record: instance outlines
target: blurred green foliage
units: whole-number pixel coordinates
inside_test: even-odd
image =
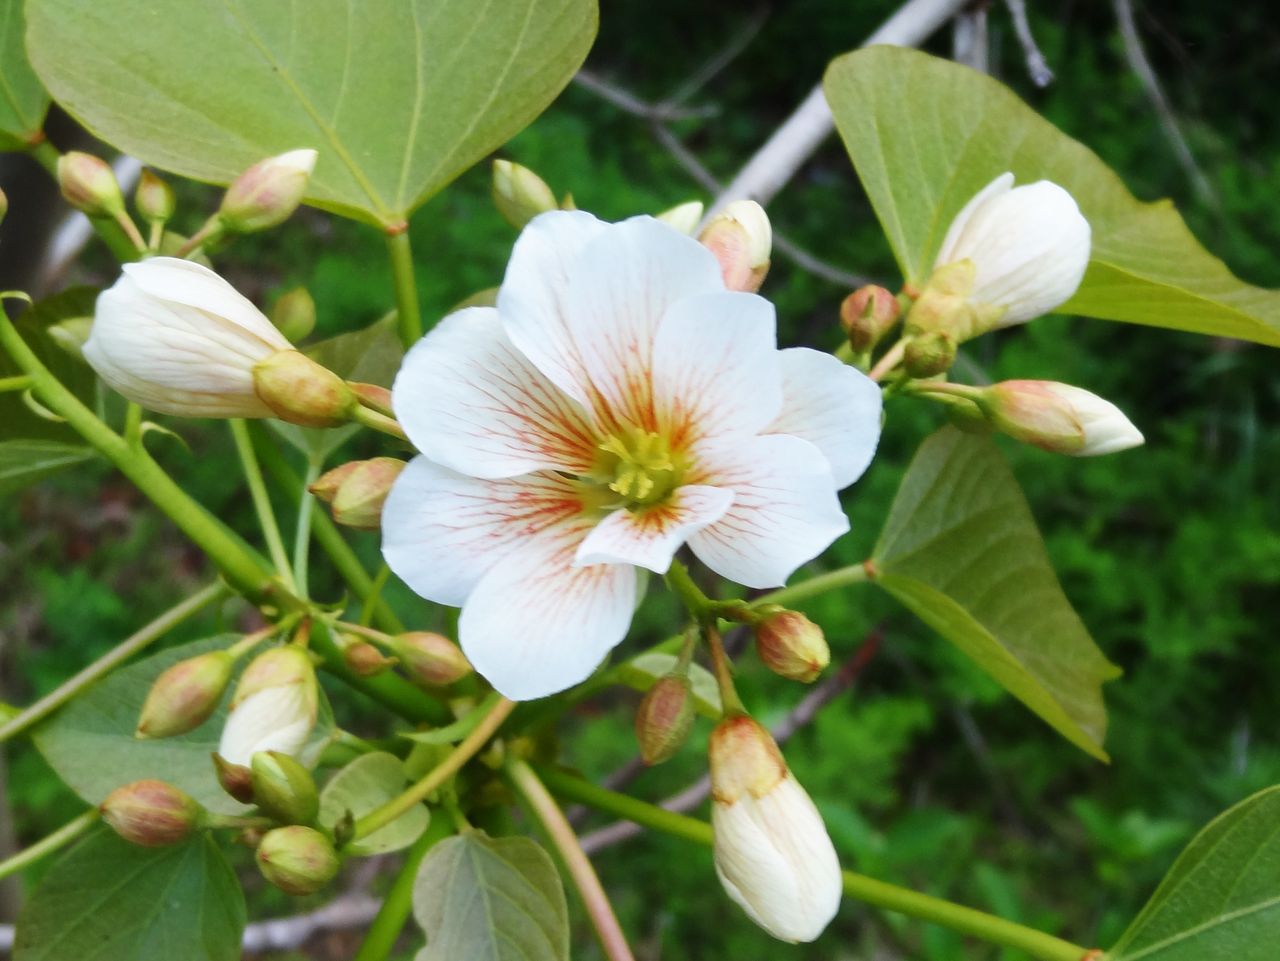
[[[1095,460],[1070,460],[1006,444],[1069,597],[1124,677],[1108,686],[1110,767],[1089,760],[1004,694],[952,649],[866,585],[806,606],[825,627],[838,664],[879,624],[887,638],[856,684],[791,741],[786,754],[823,811],[847,866],[1097,945],[1117,937],[1193,831],[1227,806],[1280,778],[1274,695],[1280,672],[1280,505],[1273,476],[1280,458],[1278,354],[1265,348],[1129,326],[1054,317],[970,344],[968,374],[985,378],[1036,377],[1076,383],[1116,401],[1147,435],[1144,449]],[[1139,12],[1139,27],[1214,197],[1196,197],[1123,53],[1109,4],[1032,4],[1032,25],[1057,79],[1046,91],[1032,88],[1003,6],[991,5],[992,69],[1060,127],[1095,149],[1143,199],[1172,195],[1203,242],[1248,281],[1280,286],[1280,142],[1271,92],[1280,60],[1280,35],[1269,3],[1238,4],[1231,12],[1180,0]],[[44,483],[0,511],[0,628],[19,645],[5,653],[4,699],[24,704],[201,582],[200,559],[113,474],[96,467]],[[779,946],[745,920],[714,884],[709,853],[648,835],[602,853],[595,860],[640,957],[685,961],[710,957],[988,959],[1019,957],[850,903],[816,947]],[[797,0],[776,6],[736,60],[688,100],[718,108],[710,118],[680,120],[672,129],[715,175],[726,180],[817,81],[822,64],[867,36],[896,3]],[[575,85],[504,152],[601,217],[618,218],[705,196],[639,120]],[[390,276],[379,237],[368,228],[306,211],[284,229],[239,241],[216,258],[229,277],[263,304],[299,283],[316,297],[319,338],[373,322],[390,306]],[[589,68],[646,99],[666,97],[756,15],[738,4],[610,1]],[[492,208],[483,166],[427,204],[411,225],[425,316],[431,322],[472,292],[498,284],[513,235]],[[777,231],[841,268],[893,282],[892,260],[835,137],[769,208]],[[855,529],[823,561],[833,566],[866,557],[911,451],[941,419],[932,407],[895,400],[876,464],[846,498]],[[181,482],[246,533],[253,529],[221,425],[174,423],[194,454],[163,437],[150,441]],[[581,705],[561,727],[565,759],[596,779],[632,758],[631,713],[638,696],[626,691]],[[777,302],[784,341],[835,345],[835,307],[847,290],[777,260],[763,292]],[[25,743],[10,749],[9,793],[21,837],[34,840],[77,809]],[[630,789],[653,800],[679,789],[704,772],[702,721],[692,744],[670,763],[642,774]],[[765,673],[749,653],[742,661],[743,698],[767,720],[778,719],[804,692]],[[634,633],[634,648],[667,635],[677,624],[656,583]],[[213,194],[188,184],[177,229],[200,222]],[[234,604],[184,627],[176,637],[199,637],[241,617]],[[600,956],[572,896],[578,959]],[[317,564],[316,596],[338,598],[342,588]],[[253,886],[254,915],[290,910]],[[412,620],[416,601],[398,587],[388,593]],[[376,537],[354,535],[362,557],[376,559]],[[364,706],[339,707],[359,730]],[[364,439],[343,450],[355,456],[378,446]],[[929,49],[949,52],[945,31]]]

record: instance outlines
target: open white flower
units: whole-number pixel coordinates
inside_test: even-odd
[[[755,295],[725,291],[716,258],[699,243],[649,216],[610,225],[578,211],[545,213],[532,221],[517,241],[495,308],[469,307],[448,317],[410,351],[393,387],[394,411],[420,455],[399,476],[383,508],[383,552],[391,568],[420,595],[462,609],[459,639],[470,662],[504,694],[517,700],[545,696],[584,680],[627,631],[637,598],[637,568],[664,573],[682,543],[719,574],[750,587],[776,586],[848,528],[835,493],[861,475],[874,453],[880,426],[880,389],[863,375],[826,354],[802,348],[777,350],[773,306]]]
[[[966,297],[981,314],[985,310],[993,316],[984,329],[1000,328],[1022,323],[1053,310],[1074,295],[1084,275],[1090,257],[1091,229],[1070,193],[1058,185],[1044,180],[1015,187],[1013,173],[1003,173],[972,198],[953,220],[936,258],[934,271],[967,260],[973,264],[972,286]]]
[[[90,336],[83,349],[85,359],[111,388],[152,411],[195,417],[271,417],[274,413],[255,391],[254,365],[293,346],[249,300],[213,271],[190,261],[165,256],[125,265],[120,279],[98,297]]]

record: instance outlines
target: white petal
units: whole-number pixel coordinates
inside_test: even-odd
[[[722,436],[728,433],[756,434],[768,425],[782,408],[783,392],[773,304],[752,293],[721,292],[685,297],[671,305],[658,328],[653,351],[653,395],[659,430],[679,450],[706,436]]]
[[[795,569],[816,556],[848,529],[848,521],[839,504],[830,467],[816,446],[800,438],[783,435],[765,435],[750,439],[700,445],[695,454],[698,463],[689,480],[733,490],[735,501],[722,519],[692,535],[689,545],[703,562],[729,580],[755,589],[782,585]]]
[[[990,201],[1007,193],[1013,188],[1014,176],[1010,171],[999,175],[970,199],[952,221],[935,260],[935,267],[961,260],[970,255],[970,245],[965,245],[965,252],[958,252],[968,227],[980,210],[984,209]]]
[[[724,291],[716,258],[696,241],[650,217],[639,217],[607,227],[582,249],[569,274],[569,327],[591,386],[603,401],[603,406],[615,419],[649,430],[654,430],[651,382],[652,360],[656,333],[668,309],[679,300],[699,294]]]
[[[571,397],[586,405],[590,398],[583,381],[579,356],[568,327],[567,293],[569,272],[584,245],[606,228],[605,223],[582,211],[551,211],[533,218],[521,233],[514,246],[497,300],[497,305],[508,336],[539,370]]]
[[[830,464],[837,489],[843,489],[858,479],[870,463],[876,451],[882,424],[882,393],[879,385],[855,368],[843,363],[830,354],[806,348],[790,348],[780,352],[783,381],[783,405],[781,413],[765,430],[771,434],[787,434],[807,440],[818,448]]]
[[[543,469],[559,469],[581,474],[589,470],[597,455],[596,439],[580,408],[526,359],[507,338],[495,308],[473,306],[448,316],[409,351],[395,380],[392,393],[393,407],[401,424],[418,450],[438,463],[473,476],[488,478],[511,477]]]
[[[575,553],[591,524],[581,519],[562,523],[521,541],[516,549],[502,557],[481,580],[465,603],[459,622],[460,645],[472,665],[503,695],[517,701],[549,696],[585,680],[627,632],[637,599],[637,570],[629,565],[572,566]]]
[[[308,701],[302,684],[290,684],[265,689],[252,694],[231,711],[222,731],[218,753],[229,763],[248,766],[254,754],[263,751],[276,751],[296,757],[307,741],[315,721],[313,705]]]
[[[692,533],[720,519],[733,503],[733,491],[713,487],[692,485],[679,488],[665,503],[634,512],[624,509],[615,510],[594,527],[576,551],[575,564],[623,563],[645,568],[659,574],[667,572],[676,551]]]
[[[571,483],[553,472],[499,480],[481,480],[457,473],[419,456],[402,469],[389,494],[382,511],[382,554],[393,572],[419,595],[441,604],[461,606],[484,575],[504,556],[528,537],[583,513],[582,502]]]
[[[1076,420],[1084,433],[1084,446],[1073,456],[1098,456],[1129,449],[1145,442],[1141,432],[1115,404],[1087,390],[1062,383],[1051,382],[1044,385],[1053,393],[1068,403]]]

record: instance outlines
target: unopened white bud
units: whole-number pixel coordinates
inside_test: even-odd
[[[1110,402],[1082,388],[1050,381],[1015,380],[1002,382],[985,389],[975,400],[994,426],[1016,439],[1053,452],[1077,456],[1093,456],[1111,453],[1138,446],[1144,442],[1144,437],[1120,409]]]
[[[550,187],[531,169],[507,160],[498,159],[493,162],[492,175],[492,196],[496,209],[509,224],[517,229],[521,229],[534,217],[541,213],[557,209],[558,203]]]
[[[246,669],[237,688],[232,707],[222,733],[218,753],[227,764],[249,767],[256,752],[273,751],[296,757],[308,740],[316,721],[318,710],[318,690],[313,666],[307,652],[297,647],[283,647],[268,651],[254,659]]]
[[[959,341],[987,330],[1022,323],[1053,310],[1074,295],[1082,279],[1090,257],[1091,229],[1071,194],[1058,185],[1046,180],[1015,187],[1013,173],[1003,173],[971,199],[953,220],[935,261],[934,270],[970,260],[975,271],[967,298],[979,314],[974,330],[954,333]]]
[[[656,215],[657,219],[669,225],[687,235],[692,235],[702,217],[705,205],[699,201],[690,201],[673,207]]]
[[[246,233],[276,226],[288,218],[301,203],[317,158],[317,151],[310,149],[297,149],[263,160],[247,169],[229,186],[218,211],[224,228],[236,233]]]
[[[167,257],[158,257],[126,265],[116,283],[98,297],[91,334],[83,349],[84,357],[109,386],[150,410],[191,417],[269,417],[274,413],[255,391],[253,371],[256,365],[280,351],[292,349],[288,341],[255,306],[216,273],[191,261]]]
[[[761,285],[769,269],[772,246],[772,234],[770,222],[763,208],[754,201],[732,201],[710,221],[699,236],[699,241],[714,254],[719,262],[726,288],[736,291],[755,292]]]
[[[724,719],[712,734],[709,746],[712,788],[715,869],[727,893],[754,921],[774,937],[787,942],[810,942],[819,936],[837,912],[842,890],[842,877],[836,853],[815,805],[787,768],[773,739],[757,722],[743,715]]]

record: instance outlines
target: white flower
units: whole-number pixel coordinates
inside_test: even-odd
[[[1144,443],[1144,437],[1120,409],[1110,402],[1082,388],[1050,381],[1017,380],[1001,382],[985,389],[980,396],[979,404],[1001,431],[1018,439],[1050,451],[1078,456],[1097,456],[1131,448]]]
[[[249,766],[254,754],[263,751],[276,751],[297,757],[308,740],[315,721],[314,697],[309,698],[302,685],[293,684],[261,690],[249,696],[231,711],[223,729],[218,752],[228,763]]]
[[[1044,180],[1013,188],[1013,173],[1003,173],[970,200],[951,223],[935,262],[934,270],[966,260],[971,261],[975,271],[969,299],[974,305],[999,311],[993,327],[1008,327],[1047,313],[1071,298],[1081,282],[1090,256],[1091,230],[1072,196],[1059,185]]]
[[[741,715],[724,720],[713,732],[709,746],[712,786],[715,869],[727,893],[752,919],[774,937],[791,943],[816,940],[837,912],[842,891],[842,876],[837,856],[815,804],[787,768],[771,736],[752,719]]]
[[[83,349],[84,357],[110,387],[152,411],[196,417],[269,417],[273,413],[254,391],[253,366],[291,345],[256,307],[216,273],[189,261],[164,256],[125,265],[120,279],[98,297],[91,334]]]
[[[825,354],[803,348],[776,350],[774,309],[758,296],[726,291],[714,256],[698,243],[648,216],[610,225],[578,211],[545,213],[532,221],[517,241],[495,308],[473,307],[449,316],[411,350],[393,386],[394,411],[420,455],[398,477],[383,509],[383,551],[389,565],[417,594],[462,609],[459,639],[469,660],[502,694],[519,700],[545,696],[584,680],[626,633],[637,598],[637,567],[663,574],[684,542],[715,572],[750,587],[776,586],[848,528],[835,492],[860,476],[874,453],[880,425],[880,390],[862,374]]]

